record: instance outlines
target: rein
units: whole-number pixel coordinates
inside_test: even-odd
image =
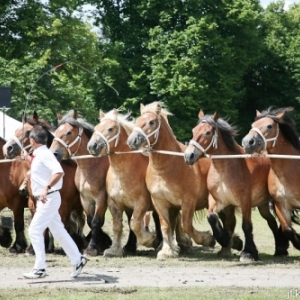
[[[253,131],[257,132],[262,139],[263,140],[264,152],[266,149],[268,141],[269,142],[273,141],[273,143],[272,147],[274,147],[277,141],[277,139],[279,135],[279,126],[277,122],[276,134],[275,137],[267,139],[264,136],[260,129],[259,129],[255,127],[254,127],[249,131]]]
[[[65,147],[68,152],[70,157],[76,154],[80,146],[82,131],[83,133],[83,128],[81,127],[79,127],[79,131],[77,137],[69,144],[66,143],[61,139],[57,137],[54,137],[54,140],[59,142],[61,145]],[[70,148],[75,145],[79,140],[79,144],[77,149],[73,154],[70,149]]]
[[[218,132],[216,128],[215,127],[215,131],[210,143],[205,149],[196,141],[195,140],[191,140],[189,143],[189,145],[192,145],[199,150],[205,155],[207,155],[207,150],[209,150],[212,145],[214,149],[217,149],[218,147]],[[206,123],[208,122],[204,120],[199,123]]]

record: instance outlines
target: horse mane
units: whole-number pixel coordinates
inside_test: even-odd
[[[150,112],[156,114],[157,114],[156,108],[157,110],[157,107],[158,103],[161,107],[160,115],[164,118],[167,123],[168,124],[169,124],[168,120],[168,116],[170,115],[174,115],[170,112],[169,112],[166,106],[163,102],[158,101],[154,101],[156,102],[153,102],[144,106],[141,110],[141,114],[148,112]]]
[[[213,115],[205,115],[203,118],[199,119],[198,124],[203,121],[207,122],[209,124],[218,131],[219,134],[221,134],[226,145],[230,150],[234,150],[237,148],[237,144],[235,140],[235,138],[238,134],[238,130],[236,126],[232,125],[230,125],[225,119],[219,118],[218,118],[216,122],[213,117]]]
[[[59,126],[67,123],[74,127],[78,127],[76,128],[82,127],[84,131],[88,138],[92,138],[91,137],[94,131],[94,127],[83,119],[82,118],[74,119],[72,115],[73,115],[72,111],[71,111],[65,115],[58,123]]]
[[[50,146],[54,138],[54,136],[52,132],[53,130],[53,128],[49,122],[44,119],[40,118],[39,117],[37,122],[36,124],[36,119],[32,118],[34,117],[32,116],[26,118],[26,122],[32,126],[39,125],[44,129],[47,131],[47,142],[48,146]]]
[[[100,120],[100,122],[104,120],[111,120],[117,122],[123,127],[127,134],[128,135],[130,135],[135,125],[134,124],[134,120],[129,120],[129,118],[131,114],[131,112],[129,112],[125,114],[120,114],[119,111],[117,115],[116,113],[115,115],[114,110],[112,110],[105,114],[105,117]]]
[[[36,123],[35,119],[31,116],[29,117],[27,117],[26,120],[27,123],[33,126],[38,125],[42,126],[45,130],[49,131],[53,130],[52,126],[51,125],[48,121],[44,120],[45,119],[38,118],[38,122]]]
[[[275,108],[271,106],[263,111],[262,111],[260,115],[255,118],[255,122],[256,121],[265,117],[268,117],[275,121],[278,124],[281,131],[284,137],[292,144],[294,148],[300,150],[300,147],[299,134],[296,130],[296,124],[295,122],[286,112],[288,108],[284,107],[285,108]],[[283,113],[284,113],[282,117],[280,119],[276,117],[277,115]]]

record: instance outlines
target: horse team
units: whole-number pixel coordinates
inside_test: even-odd
[[[257,207],[262,217],[266,220],[275,240],[275,255],[288,255],[289,240],[300,251],[300,237],[292,227],[292,221],[297,222],[296,209],[300,208],[299,197],[300,191],[293,170],[300,164],[299,160],[270,157],[247,157],[242,154],[267,152],[271,154],[299,155],[300,149],[299,137],[295,129],[295,123],[288,114],[291,108],[270,109],[258,114],[250,131],[239,146],[235,139],[238,130],[217,114],[205,115],[202,110],[198,113],[199,121],[193,131],[193,137],[188,146],[182,144],[176,139],[168,122],[169,111],[158,101],[145,106],[141,104],[141,115],[133,122],[128,114],[124,115],[115,109],[107,113],[100,111],[100,122],[94,127],[79,117],[75,109],[64,116],[58,114],[58,126],[53,134],[48,122],[42,119],[34,112],[32,117],[24,118],[22,128],[18,129],[12,139],[6,142],[0,140],[4,156],[11,159],[20,155],[23,147],[30,147],[28,138],[33,126],[39,124],[48,132],[48,145],[62,165],[65,173],[63,187],[61,191],[62,201],[60,212],[62,220],[81,251],[88,255],[95,256],[103,253],[105,257],[119,257],[137,252],[137,244],[157,249],[157,259],[177,257],[179,253],[189,249],[193,241],[199,245],[214,246],[216,241],[221,245],[220,255],[230,255],[232,248],[241,250],[240,261],[251,261],[260,259],[253,237],[251,216],[252,208]],[[33,214],[35,205],[28,185],[30,165],[23,161],[15,160],[7,163],[0,176],[3,189],[0,193],[0,211],[8,206],[14,214],[16,239],[10,251],[18,253],[29,251],[24,232],[24,208],[28,206]],[[213,233],[198,230],[192,225],[195,212],[208,208],[207,217]],[[236,224],[235,209],[241,207],[245,246],[239,237],[234,234]],[[156,232],[149,232],[144,229],[143,218],[147,211],[153,211]],[[103,231],[107,206],[111,212],[113,223],[113,238]],[[13,240],[7,229],[0,227],[0,245],[9,248]],[[127,244],[122,247],[123,219],[124,211],[128,219],[129,233]],[[275,210],[280,226],[270,211],[268,203],[274,201]],[[24,178],[25,189],[28,197],[19,194],[19,188]],[[86,217],[90,232],[86,237],[82,232]],[[229,159],[229,155],[241,157]],[[214,154],[214,159],[206,157]],[[223,154],[227,158],[217,158]],[[75,162],[71,158],[76,155]]]

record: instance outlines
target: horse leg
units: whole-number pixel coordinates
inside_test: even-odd
[[[105,250],[103,256],[106,257],[123,257],[122,241],[123,227],[123,211],[113,200],[109,199],[108,201],[109,205],[109,209],[111,213],[113,222],[113,238],[111,247]]]
[[[184,232],[190,236],[195,242],[197,244],[210,247],[214,247],[215,243],[215,239],[209,231],[199,231],[195,229],[192,223],[193,221],[193,216],[195,211],[195,207],[194,206],[190,204],[191,205],[182,205],[182,216],[181,221],[183,232]]]
[[[220,224],[219,226],[222,230],[221,235],[221,239],[222,244],[220,243],[222,245],[222,249],[218,252],[218,255],[223,256],[231,256],[231,249],[235,249],[239,251],[243,250],[243,242],[239,237],[238,235],[234,234],[235,226],[236,226],[235,207],[231,205],[229,205],[220,211],[218,214],[223,224],[223,229]]]
[[[258,253],[253,237],[253,228],[251,220],[251,213],[252,209],[249,202],[247,206],[242,206],[242,216],[243,214],[242,221],[242,228],[244,232],[245,236],[245,246],[242,252],[240,257],[240,261],[251,261],[255,260],[255,261],[259,260]]]
[[[159,200],[155,202],[155,199],[152,199],[154,207],[157,212],[158,213],[161,227],[162,237],[162,246],[161,250],[158,251],[157,255],[157,259],[162,260],[167,258],[178,257],[179,251],[179,247],[174,243],[173,238],[174,231],[172,231],[172,229],[170,219],[170,210],[169,208],[164,206]]]
[[[274,201],[275,208],[276,214],[279,220],[283,234],[287,238],[291,241],[293,245],[296,249],[300,250],[300,235],[296,233],[296,231],[292,228],[291,223],[291,212],[285,209],[281,202],[277,202],[279,201]]]
[[[287,250],[289,246],[289,241],[287,237],[283,234],[281,227],[278,227],[278,225],[275,218],[271,212],[270,211],[268,202],[267,202],[257,207],[262,217],[267,221],[268,225],[272,232],[275,240],[275,252],[274,256],[285,256],[289,255]]]
[[[154,232],[150,232],[146,230],[145,230],[143,222],[144,218],[144,217],[149,208],[148,200],[148,198],[146,203],[145,204],[142,200],[144,199],[138,199],[142,201],[137,201],[133,211],[133,214],[131,219],[130,226],[137,238],[137,240],[139,244],[149,248],[156,248],[159,246],[159,242],[156,237],[156,235]]]
[[[172,228],[176,227],[175,228],[176,238],[177,243],[180,248],[180,252],[183,253],[189,253],[190,250],[192,246],[192,240],[190,236],[184,232],[182,228],[181,223],[182,216],[180,212],[178,212],[176,217],[176,215],[175,215],[171,218],[172,224]]]
[[[24,253],[27,247],[27,241],[25,235],[24,228],[25,230],[24,219],[24,207],[20,202],[20,198],[15,201],[19,201],[19,203],[17,207],[13,209],[14,221],[14,227],[16,235],[16,237],[15,241],[13,245],[9,250],[11,253]]]
[[[95,215],[92,220],[91,225],[91,230],[90,241],[87,248],[86,248],[84,252],[86,255],[95,256],[102,253],[108,248],[110,247],[112,243],[111,239],[108,234],[105,233],[102,229],[102,227],[104,223],[105,218],[106,217],[102,216]]]
[[[130,227],[130,224],[132,216],[132,209],[126,209],[125,212],[128,221],[129,231],[128,239],[126,244],[123,248],[123,252],[126,254],[135,254],[137,249],[137,240],[136,236]]]

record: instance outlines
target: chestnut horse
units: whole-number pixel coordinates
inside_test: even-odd
[[[75,241],[80,251],[83,251],[85,241],[83,234],[83,228],[85,224],[85,218],[79,192],[75,185],[74,180],[77,164],[71,160],[63,160],[61,164],[65,174],[63,181],[63,185],[60,191],[62,200],[59,212],[63,223],[70,234]],[[31,117],[24,116],[23,121],[23,125],[15,131],[15,134],[13,138],[7,141],[3,148],[4,155],[8,158],[12,159],[20,155],[23,148],[30,148],[29,135],[34,125],[40,125],[47,131],[48,137],[47,145],[49,148],[54,138],[51,132],[51,125],[46,120],[39,118],[38,114],[35,111]],[[30,183],[28,186],[29,178],[26,177],[19,188],[21,194],[28,195],[28,205],[33,215],[35,209],[35,202],[31,196]],[[47,247],[47,252],[54,252],[54,244],[50,243]],[[32,248],[28,248],[28,252],[32,252]]]
[[[245,237],[245,246],[240,257],[240,261],[247,261],[258,260],[258,252],[253,239],[253,228],[251,217],[252,207],[258,207],[260,213],[267,222],[273,233],[276,246],[275,255],[287,255],[288,242],[285,238],[282,243],[282,232],[278,228],[277,222],[269,209],[269,201],[271,197],[268,191],[268,176],[270,169],[270,163],[268,158],[236,158],[232,159],[212,159],[211,167],[208,173],[207,180],[208,190],[216,202],[213,206],[209,205],[208,221],[212,226],[215,238],[221,237],[225,234],[232,234],[234,228],[223,229],[218,220],[217,212],[221,209],[229,205],[241,207],[242,215],[242,226]],[[237,155],[245,153],[242,147],[237,144],[234,138],[237,133],[236,127],[230,125],[223,119],[219,118],[218,113],[211,115],[205,115],[201,109],[198,116],[199,120],[197,125],[193,130],[193,138],[185,151],[185,161],[189,164],[194,164],[199,158],[203,159],[207,155]]]
[[[257,111],[256,119],[252,124],[252,128],[242,141],[242,145],[247,153],[264,152],[265,150],[269,154],[274,156],[279,155],[300,156],[300,146],[299,135],[296,131],[295,126],[295,121],[287,113],[294,109],[290,107],[275,109],[271,107],[261,113]],[[270,157],[271,165],[271,171],[268,180],[268,185],[270,193],[274,200],[275,210],[279,220],[284,235],[291,241],[295,248],[300,249],[300,236],[292,227],[292,220],[299,225],[299,219],[295,212],[295,210],[300,208],[300,191],[299,178],[296,174],[300,167],[300,163],[299,159],[286,159],[275,157]]]
[[[148,158],[140,153],[136,154],[128,153],[130,149],[126,143],[128,136],[132,131],[134,123],[128,120],[129,114],[125,115],[119,114],[117,108],[105,114],[101,109],[99,113],[100,119],[100,123],[94,127],[95,131],[90,140],[87,147],[90,154],[95,156],[104,155],[108,155],[110,166],[108,170],[106,181],[106,186],[108,194],[108,205],[112,215],[113,221],[113,242],[111,247],[104,252],[104,256],[108,257],[115,256],[123,256],[121,241],[123,231],[122,218],[124,211],[130,210],[132,217],[130,223],[130,227],[135,234],[137,238],[138,243],[143,246],[157,248],[162,240],[161,233],[157,235],[152,232],[148,232],[144,229],[143,222],[144,215],[148,211],[153,211],[153,207],[150,194],[146,187],[145,178],[146,169],[148,164]],[[160,226],[157,214],[156,222],[159,232]],[[126,151],[126,155],[121,153]],[[115,152],[120,152],[119,155]]]
[[[162,150],[178,152],[183,152],[186,147],[177,141],[168,123],[167,116],[171,114],[158,102],[154,102],[145,106],[141,104],[141,115],[136,119],[134,131],[129,135],[127,142],[131,149],[138,149],[144,147],[148,147],[149,153],[149,162],[146,174],[146,183],[147,187],[150,192],[155,209],[159,215],[163,239],[163,244],[162,249],[158,252],[157,257],[159,259],[178,256],[179,250],[173,238],[174,226],[171,221],[170,217],[178,214],[181,209],[182,213],[181,223],[183,231],[191,237],[197,244],[201,244],[207,246],[214,246],[215,240],[213,236],[208,232],[199,232],[193,226],[193,216],[195,211],[207,208],[208,202],[208,191],[206,185],[206,176],[211,162],[207,159],[202,160],[192,166],[188,166],[181,157],[174,155],[164,155],[155,150]]]
[[[1,164],[0,173],[0,213],[6,206],[12,211],[14,219],[14,228],[16,237],[14,243],[10,249],[10,252],[15,253],[24,253],[27,247],[27,242],[25,237],[24,228],[24,210],[27,206],[27,198],[19,194],[19,187],[27,173],[30,167],[29,162],[20,160],[18,161],[9,161]],[[2,226],[0,226],[0,245],[6,248],[10,247],[12,242],[12,238],[10,229]],[[3,138],[0,138],[0,147],[4,146],[6,142]],[[2,160],[6,159],[2,153],[0,155],[0,159]]]

